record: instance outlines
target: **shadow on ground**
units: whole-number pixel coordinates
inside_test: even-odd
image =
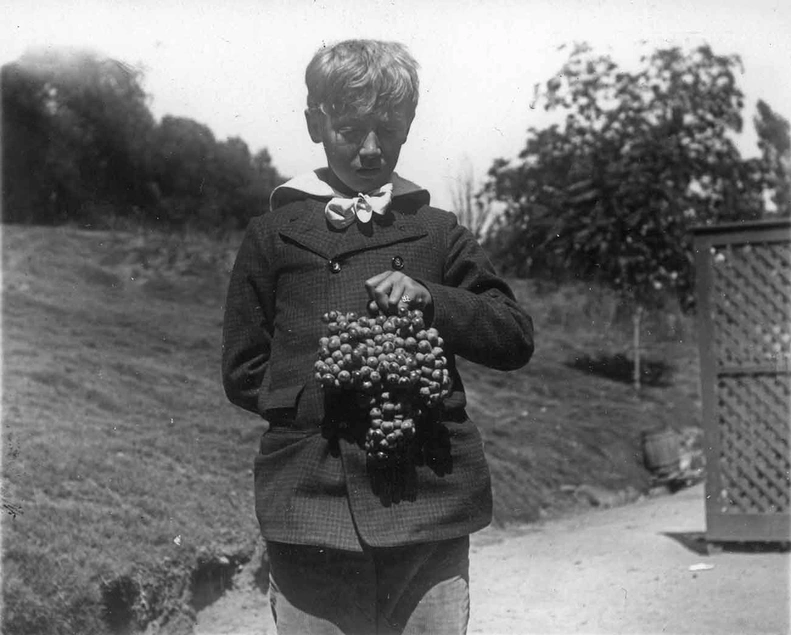
[[[587,373],[603,377],[615,381],[629,384],[633,383],[634,362],[626,357],[626,355],[620,354],[591,356],[586,354],[576,356],[566,362],[566,366]],[[673,372],[673,366],[662,360],[652,359],[641,359],[641,382],[643,386],[666,387],[670,385]]]
[[[674,540],[690,551],[703,556],[721,552],[734,553],[786,553],[791,551],[791,542],[783,541],[766,542],[762,541],[711,541],[706,538],[705,532],[665,532],[662,534]]]

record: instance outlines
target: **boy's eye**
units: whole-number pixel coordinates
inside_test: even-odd
[[[346,141],[350,143],[360,143],[365,139],[371,129],[364,126],[343,125],[337,128],[337,133]],[[375,128],[376,135],[381,139],[391,140],[403,135],[403,130],[401,126],[391,124]]]
[[[341,127],[338,131],[340,135],[347,139],[352,140],[357,140],[361,138],[365,134],[363,129],[359,128],[344,126],[346,127]]]

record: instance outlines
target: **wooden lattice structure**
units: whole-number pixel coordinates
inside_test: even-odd
[[[701,369],[704,434],[707,450],[706,510],[707,538],[713,541],[786,541],[791,539],[790,507],[791,471],[791,221],[778,220],[700,228],[695,230],[698,307],[698,327]]]

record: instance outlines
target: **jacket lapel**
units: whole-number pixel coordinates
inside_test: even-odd
[[[307,209],[297,209],[288,217],[279,231],[280,235],[327,260],[336,259],[352,253],[375,249],[388,245],[420,238],[428,233],[414,215],[399,213],[397,209],[386,214],[384,218],[375,217],[370,223],[363,225],[357,222],[342,230],[335,230],[329,227],[324,216],[325,202],[309,199],[305,201]]]

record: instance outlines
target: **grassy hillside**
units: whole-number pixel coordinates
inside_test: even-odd
[[[229,572],[252,554],[258,536],[253,510],[251,465],[264,422],[227,404],[220,385],[219,364],[223,293],[236,245],[197,237],[6,226],[3,231],[3,538],[4,632],[21,634],[131,632],[153,621],[167,625],[171,632],[190,630],[190,613],[211,599],[212,591],[200,583],[207,572]],[[600,292],[571,287],[541,290],[527,281],[514,281],[515,290],[535,319],[538,348],[531,365],[515,373],[501,373],[462,363],[472,414],[482,429],[493,473],[497,523],[529,521],[579,504],[573,488],[585,483],[613,490],[645,489],[649,476],[641,466],[640,432],[667,423],[679,426],[699,424],[697,358],[688,322],[670,315],[651,318],[648,356],[677,367],[665,384],[648,388],[638,400],[629,385],[611,377],[619,371],[616,357],[603,366],[611,378],[592,373],[600,357],[621,353],[629,337],[626,317],[618,314],[616,304]]]

